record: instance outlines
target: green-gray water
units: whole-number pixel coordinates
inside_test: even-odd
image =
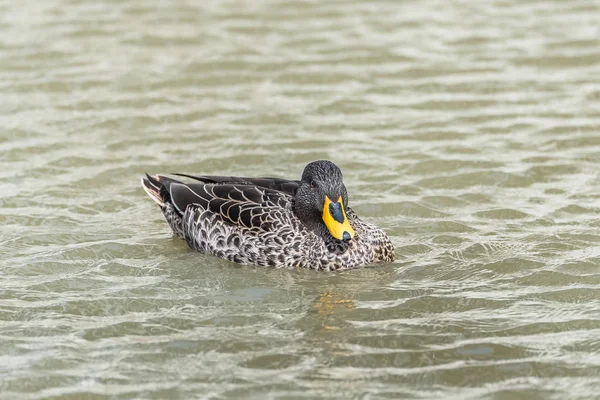
[[[335,398],[588,399],[600,396],[600,4],[597,0],[481,1],[136,1],[0,1],[0,399],[164,398],[315,399]],[[366,219],[387,229],[397,248],[396,264],[335,274],[242,267],[189,251],[183,242],[173,239],[159,210],[140,188],[140,174],[176,171],[207,174],[272,175],[297,178],[308,161],[328,157],[342,167],[352,207]]]

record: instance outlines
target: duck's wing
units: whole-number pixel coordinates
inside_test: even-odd
[[[259,188],[268,189],[282,192],[294,197],[301,181],[280,178],[262,177],[257,178],[228,176],[216,176],[194,175],[180,173],[176,173],[176,175],[193,179],[206,183],[216,184],[221,185],[225,184],[234,185],[248,185],[255,186]]]
[[[272,230],[274,226],[284,223],[290,223],[293,218],[293,213],[291,209],[292,197],[285,192],[261,187],[254,185],[217,183],[197,183],[187,184],[162,176],[155,177],[164,187],[163,192],[168,191],[170,201],[182,215],[190,205],[198,206],[220,216],[226,222],[244,228],[250,229],[255,228],[267,231]]]

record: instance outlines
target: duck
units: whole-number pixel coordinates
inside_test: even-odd
[[[340,168],[329,160],[319,160],[307,163],[299,180],[264,177],[259,178],[227,176],[194,175],[182,173],[174,173],[175,178],[160,174],[143,176],[141,180],[143,188],[152,200],[158,204],[174,235],[186,241],[190,249],[237,263],[278,268],[303,268],[321,271],[338,271],[394,262],[395,258],[394,246],[388,235],[382,229],[371,223],[361,220],[349,206],[348,194]],[[189,183],[182,182],[182,178],[190,179]]]

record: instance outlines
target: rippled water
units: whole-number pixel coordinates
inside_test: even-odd
[[[0,3],[0,397],[8,399],[79,398],[444,398],[533,399],[600,398],[600,2],[593,0],[555,1],[305,1],[112,1],[50,0]],[[176,171],[212,174],[274,175],[297,178],[308,161],[328,157],[342,167],[354,210],[388,230],[398,250],[395,265],[333,274],[243,267],[191,252],[171,235],[160,213],[138,184],[140,174]]]

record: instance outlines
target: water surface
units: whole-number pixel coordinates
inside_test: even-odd
[[[158,398],[389,399],[394,398],[597,399],[600,388],[600,9],[599,1],[367,1],[112,1],[51,0],[0,2],[0,399]],[[139,187],[140,174],[177,171],[204,174],[271,175],[298,178],[306,162],[328,157],[342,168],[352,207],[367,220],[386,228],[397,248],[397,262],[383,267],[332,274],[244,267],[192,252],[172,237],[158,209]]]

